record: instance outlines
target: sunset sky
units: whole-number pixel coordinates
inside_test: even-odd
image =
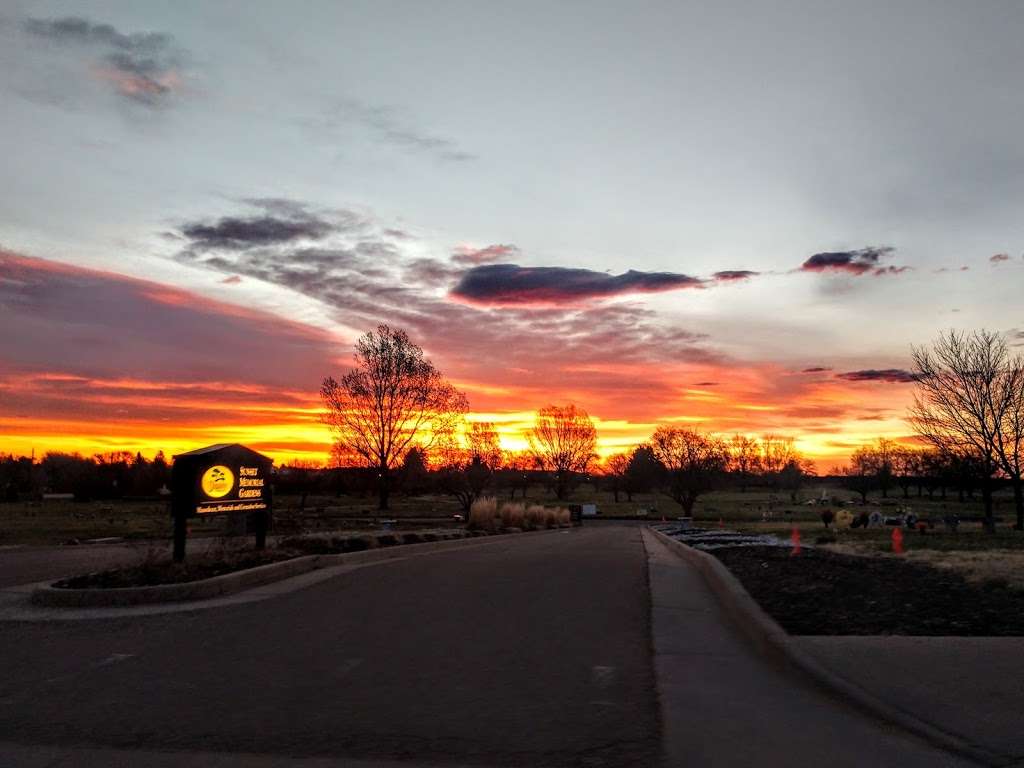
[[[603,454],[636,444],[662,423],[685,423],[728,434],[785,433],[825,471],[876,436],[907,437],[910,350],[949,328],[990,328],[1023,339],[1024,15],[1018,0],[889,2],[378,2],[361,3],[5,3],[0,11],[0,453],[130,450],[173,453],[216,442],[243,442],[282,461],[325,458],[330,436],[318,420],[317,389],[323,376],[343,373],[355,338],[382,321],[404,328],[471,400],[472,418],[496,421],[506,448],[524,448],[521,432],[538,406],[572,401],[595,417]]]

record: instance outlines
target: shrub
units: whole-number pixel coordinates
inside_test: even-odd
[[[542,505],[530,505],[525,512],[525,527],[529,530],[536,530],[545,527],[547,511]]]
[[[421,543],[424,540],[419,533],[405,533],[401,535],[401,540],[403,544]]]
[[[497,502],[495,498],[491,497],[482,497],[475,500],[471,506],[468,518],[468,528],[473,531],[492,532],[496,530],[498,526],[497,517]]]
[[[296,550],[310,555],[329,554],[339,551],[335,548],[334,543],[325,539],[316,537],[288,537],[279,541],[278,548]]]
[[[350,552],[362,551],[373,548],[377,544],[374,540],[368,537],[350,537],[344,540],[345,544],[344,550]]]
[[[389,534],[376,535],[377,546],[384,547],[394,546],[399,543],[398,539],[395,535]]]
[[[501,524],[503,528],[523,528],[526,520],[526,510],[523,504],[519,503],[507,503],[502,505],[499,514]]]
[[[568,509],[560,507],[555,510],[555,512],[558,522],[561,527],[571,526],[571,515]]]

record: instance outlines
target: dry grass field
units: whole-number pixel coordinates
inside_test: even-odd
[[[794,526],[800,529],[803,542],[812,543],[824,537],[833,548],[860,554],[884,554],[890,550],[891,528],[850,530],[849,521],[863,510],[895,515],[904,505],[920,518],[940,521],[926,533],[905,532],[904,546],[910,558],[929,558],[969,574],[1011,571],[1018,555],[1024,558],[1024,536],[1009,530],[1014,512],[1009,497],[997,497],[996,515],[1003,519],[995,536],[983,534],[978,523],[963,523],[958,533],[947,533],[940,520],[953,512],[962,516],[981,515],[980,499],[960,504],[952,494],[946,500],[911,497],[908,501],[894,495],[884,503],[872,494],[868,506],[856,505],[856,494],[825,484],[812,484],[802,490],[797,503],[791,503],[788,495],[761,489],[718,491],[700,498],[694,511],[696,524],[789,535]],[[49,544],[113,537],[142,540],[169,538],[171,529],[166,500],[91,502],[56,501],[0,503],[0,545]],[[274,501],[276,531],[283,534],[336,530],[360,531],[379,530],[387,519],[404,528],[435,527],[460,524],[453,516],[462,512],[453,498],[445,495],[393,496],[391,510],[381,515],[372,496],[307,496],[278,495]],[[680,507],[664,494],[636,494],[628,501],[623,493],[617,503],[611,494],[587,484],[578,486],[567,503],[596,503],[602,517],[624,517],[658,522],[675,520],[681,513]],[[220,535],[226,530],[226,518],[192,520],[192,536]],[[845,503],[831,508],[837,520],[827,531],[819,518],[825,507],[805,503],[825,496]],[[558,505],[552,494],[536,485],[527,491],[526,504]]]

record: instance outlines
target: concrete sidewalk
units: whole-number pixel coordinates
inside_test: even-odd
[[[867,718],[765,660],[728,620],[698,571],[648,531],[643,532],[650,572],[654,648],[666,765],[695,767],[752,765],[798,767],[859,768],[863,766],[961,766],[970,764],[883,723]]]
[[[876,637],[804,637],[793,638],[795,643],[827,669],[886,703],[993,756],[992,764],[1016,764],[1024,759],[1024,731],[1021,726],[1024,709],[1024,638],[904,637],[898,636]]]

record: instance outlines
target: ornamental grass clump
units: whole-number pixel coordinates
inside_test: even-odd
[[[523,504],[519,503],[507,503],[502,505],[499,514],[501,524],[503,528],[516,528],[522,530],[525,524],[526,518],[526,510]]]
[[[546,527],[547,512],[546,508],[540,505],[531,505],[526,509],[525,516],[525,526],[527,530],[537,530]]]
[[[468,528],[472,530],[490,532],[495,532],[499,527],[499,520],[497,514],[497,500],[492,497],[482,497],[475,500],[471,506],[468,518]]]
[[[559,523],[558,510],[551,508],[544,508],[544,527],[550,529],[559,527]]]

